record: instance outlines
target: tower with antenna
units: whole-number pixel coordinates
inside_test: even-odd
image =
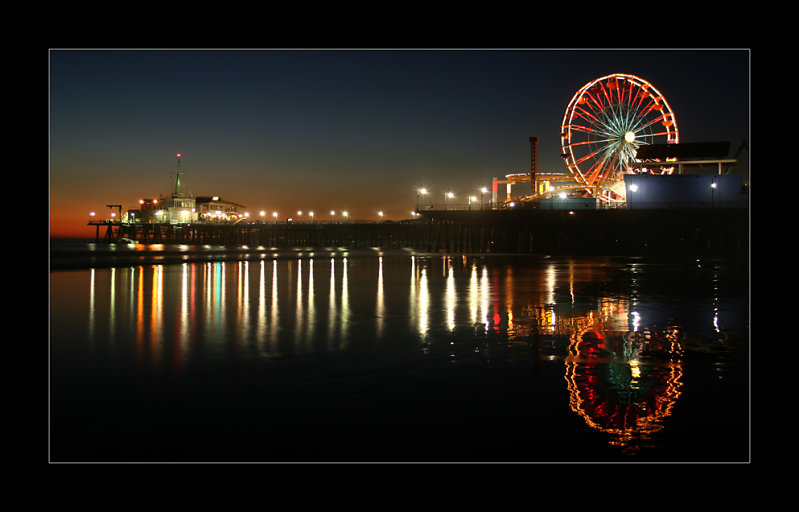
[[[177,153],[177,170],[175,178],[174,187],[171,196],[162,201],[166,204],[166,218],[169,223],[187,223],[196,221],[198,217],[196,209],[196,201],[192,194],[184,194],[183,190],[182,177],[185,173],[182,169],[181,157],[182,153]]]
[[[182,170],[181,163],[181,153],[177,153],[177,168],[175,184],[172,196],[174,198],[183,198],[182,188],[181,181],[181,176],[184,174]]]

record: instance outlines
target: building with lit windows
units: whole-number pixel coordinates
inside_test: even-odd
[[[171,197],[167,198],[162,197],[158,199],[145,198],[138,201],[140,206],[138,210],[130,209],[125,213],[124,222],[133,223],[167,223],[176,224],[196,222],[198,219],[194,198]]]
[[[163,198],[159,201],[164,217],[161,221],[174,224],[179,223],[189,223],[197,221],[198,215],[196,208],[196,200],[192,197],[178,197],[174,196],[169,198]]]
[[[123,220],[124,222],[141,224],[144,223],[149,223],[164,222],[161,217],[163,213],[159,199],[146,198],[139,200],[140,209],[128,209],[125,213]]]
[[[232,221],[240,218],[240,212],[246,207],[233,202],[223,200],[218,196],[198,196],[195,203],[197,216],[200,220],[211,221]]]

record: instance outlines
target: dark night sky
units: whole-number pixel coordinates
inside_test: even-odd
[[[50,167],[49,172],[51,236],[93,236],[94,230],[86,226],[89,210],[105,213],[112,202],[135,208],[139,198],[170,194],[179,153],[183,154],[184,187],[196,195],[215,195],[247,206],[253,215],[261,209],[279,212],[349,210],[353,219],[373,219],[380,208],[392,219],[408,218],[416,202],[415,188],[422,183],[437,197],[449,190],[462,197],[491,182],[492,177],[530,170],[529,136],[538,136],[538,169],[564,171],[559,138],[561,120],[572,95],[587,82],[611,73],[632,73],[652,83],[665,96],[675,113],[682,142],[730,141],[732,154],[750,133],[750,52],[746,50],[459,50],[90,50],[52,49],[49,54]],[[739,169],[748,176],[748,164]]]

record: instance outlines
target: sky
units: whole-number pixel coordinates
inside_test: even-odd
[[[492,177],[530,170],[530,136],[538,137],[538,171],[565,171],[559,140],[561,120],[571,98],[585,83],[612,73],[633,74],[650,82],[664,95],[675,113],[681,142],[729,141],[732,155],[750,135],[751,55],[749,49],[280,49],[155,49],[49,49],[49,203],[51,237],[94,237],[95,229],[87,226],[90,210],[106,216],[108,203],[136,209],[140,198],[171,194],[180,152],[183,190],[197,196],[214,196],[246,206],[252,216],[262,210],[279,212],[281,220],[299,210],[317,212],[317,218],[327,219],[330,211],[349,210],[351,219],[376,220],[379,209],[391,220],[407,219],[416,205],[416,188],[426,186],[434,203],[442,203],[445,192],[452,191],[456,202],[492,183]],[[749,178],[748,160],[735,169]]]

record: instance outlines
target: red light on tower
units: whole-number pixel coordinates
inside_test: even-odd
[[[179,154],[178,152],[177,157],[180,158],[181,156],[180,152]]]

